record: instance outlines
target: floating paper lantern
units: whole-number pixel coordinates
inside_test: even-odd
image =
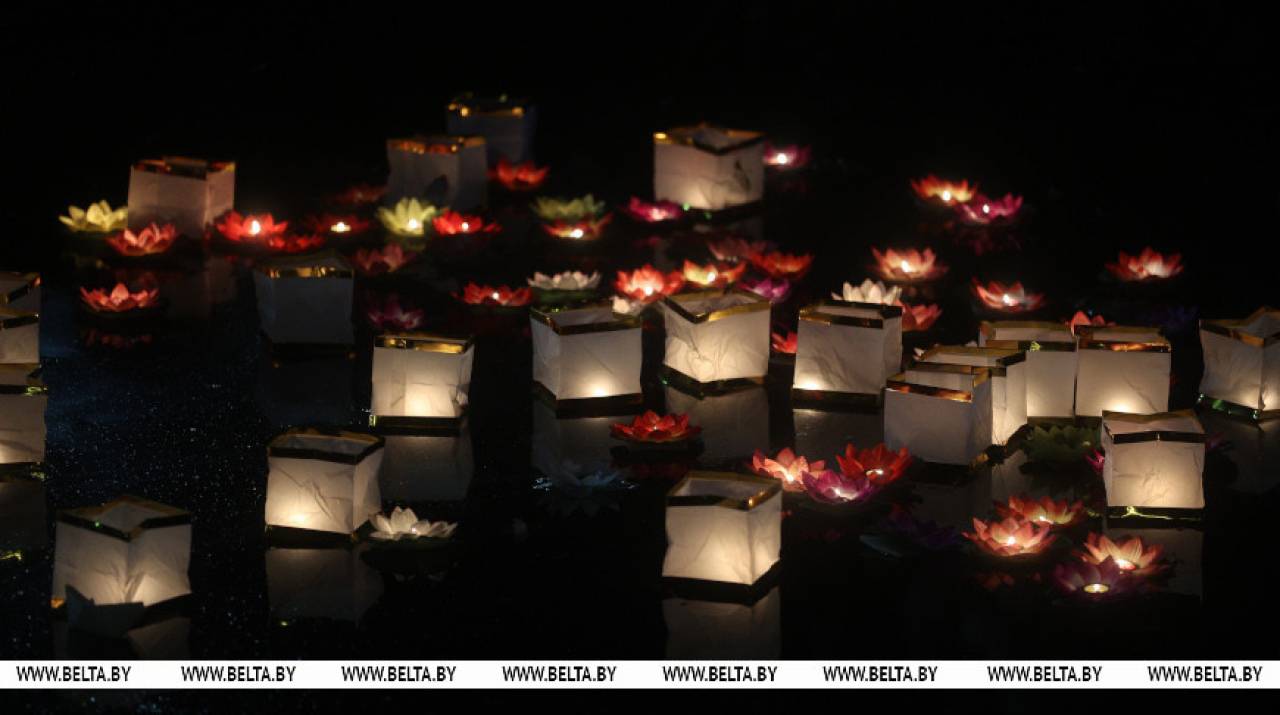
[[[387,156],[390,169],[386,198],[393,201],[411,197],[424,197],[443,178],[443,195],[440,199],[442,203],[461,209],[470,209],[483,205],[487,197],[486,139],[479,136],[432,136],[387,140]]]
[[[1103,474],[1108,508],[1202,509],[1204,505],[1202,478],[1205,458],[1205,434],[1200,422],[1190,410],[1147,415],[1104,412],[1102,416],[1102,445],[1105,456]]]
[[[48,390],[38,377],[40,369],[36,364],[0,364],[0,466],[13,464],[42,462],[45,455],[45,440],[46,436],[45,415],[48,399]]]
[[[39,312],[41,304],[41,276],[36,273],[23,273],[0,271],[0,307],[18,311]]]
[[[291,620],[316,618],[352,622],[358,622],[366,611],[381,597],[384,588],[382,575],[366,564],[362,557],[368,546],[326,548],[269,548],[265,555],[268,602],[272,615],[287,624]]]
[[[504,94],[493,97],[464,93],[453,98],[447,108],[447,130],[450,134],[482,136],[487,148],[487,163],[493,166],[503,160],[519,163],[532,158],[537,116],[536,108],[525,100],[514,98]]]
[[[968,202],[957,205],[957,215],[965,222],[974,225],[985,226],[995,223],[1012,221],[1021,209],[1023,202],[1023,197],[1007,193],[1002,198],[993,199],[981,194],[977,194]]]
[[[1078,326],[1075,330],[1078,337],[1078,363],[1076,383],[1075,413],[1082,416],[1098,416],[1107,411],[1148,414],[1167,411],[1170,385],[1171,349],[1169,341],[1160,335],[1157,328]]]
[[[1200,385],[1200,400],[1216,408],[1245,415],[1256,419],[1280,414],[1280,310],[1264,307],[1246,318],[1238,320],[1200,320],[1200,337],[1204,355],[1204,372]]]
[[[265,245],[269,239],[283,238],[288,227],[289,221],[276,221],[271,213],[242,215],[233,209],[215,223],[215,228],[220,236],[227,241],[234,244]]]
[[[203,236],[206,227],[214,222],[215,218],[233,209],[234,201],[235,167],[234,162],[213,162],[197,159],[174,157],[167,157],[157,160],[142,160],[132,167],[128,190],[128,226],[137,230],[153,222],[159,224],[172,223],[181,234],[193,237]]]
[[[555,401],[613,398],[629,399],[638,402],[642,399],[640,383],[642,361],[641,338],[642,321],[634,316],[616,314],[609,303],[563,309],[530,309],[530,319],[533,347],[533,381],[547,391]]]
[[[309,256],[283,257],[261,262],[253,273],[261,330],[274,344],[346,345],[354,342],[351,318],[354,284],[354,274],[350,265],[337,254],[328,253]]]
[[[972,278],[972,291],[985,309],[1001,313],[1023,313],[1036,311],[1043,305],[1045,299],[1043,294],[1030,292],[1018,281],[1007,285],[997,281],[991,281],[985,284],[980,283],[976,278]]]
[[[654,194],[655,198],[698,209],[714,211],[761,201],[764,189],[764,134],[760,132],[721,128],[703,124],[654,133]]]
[[[293,428],[275,437],[268,445],[269,474],[267,484],[266,525],[344,534],[353,533],[382,508],[377,475],[383,458],[384,439],[371,435],[337,430],[327,431],[311,428]]]
[[[471,339],[419,332],[385,334],[378,337],[373,349],[372,378],[371,425],[383,428],[445,428],[456,429],[467,408],[475,346]]]
[[[783,171],[803,168],[808,165],[811,154],[811,147],[799,145],[772,145],[766,142],[764,153],[764,159],[766,166],[772,169]]]
[[[666,501],[666,526],[668,545],[663,567],[663,577],[703,580],[748,585],[754,584],[773,568],[780,558],[781,534],[781,484],[775,480],[721,472],[694,471],[687,475],[668,493]]]
[[[746,290],[693,292],[664,297],[662,303],[666,331],[665,366],[696,382],[705,383],[742,379],[760,379],[767,373],[770,344],[770,304],[768,300]]]
[[[460,501],[465,499],[474,473],[474,455],[469,431],[464,423],[456,434],[387,435],[382,465],[379,474],[380,493],[387,502],[414,503],[445,501]]]
[[[683,208],[679,205],[669,201],[647,202],[633,195],[622,209],[626,215],[639,222],[649,224],[671,221],[682,217],[685,213]]]
[[[41,277],[35,273],[0,272],[0,363],[30,364],[39,362],[39,312],[41,304]]]
[[[662,610],[667,631],[666,658],[680,660],[762,659],[769,660],[780,657],[781,639],[781,599],[779,587],[775,586],[762,596],[746,597],[735,601],[718,594],[719,600],[713,600],[710,594],[677,594],[663,601]]]
[[[860,399],[875,403],[888,377],[900,370],[902,355],[902,308],[897,306],[829,300],[824,300],[800,310],[793,394],[804,399]]]
[[[438,212],[438,208],[429,202],[421,201],[416,197],[406,197],[400,199],[390,208],[384,206],[377,209],[376,215],[384,227],[393,234],[408,238],[422,238]]]
[[[1138,255],[1130,255],[1120,250],[1117,261],[1108,263],[1104,266],[1116,279],[1126,282],[1143,282],[1167,280],[1177,276],[1183,272],[1184,268],[1181,261],[1181,254],[1175,253],[1164,255],[1146,246]]]
[[[992,388],[989,369],[974,366],[943,364],[919,364],[889,379],[884,396],[885,442],[893,451],[905,446],[911,454],[926,461],[945,464],[970,465],[993,441]]]
[[[982,348],[966,346],[935,346],[917,358],[917,363],[957,364],[984,367],[990,372],[992,387],[992,436],[995,444],[1005,444],[1027,421],[1027,353],[1021,350],[986,347]]]
[[[664,390],[666,410],[671,413],[688,415],[690,423],[702,427],[703,452],[700,459],[706,464],[717,464],[749,458],[757,447],[769,443],[769,409],[767,392],[764,387],[755,385],[718,394],[692,393],[668,383]]]
[[[67,603],[70,625],[101,633],[122,632],[140,621],[146,608],[190,594],[188,570],[191,546],[191,515],[186,511],[136,497],[124,496],[101,505],[60,511],[56,523],[52,600],[55,607]]]
[[[723,288],[737,282],[743,275],[747,267],[746,263],[730,264],[722,264],[712,263],[705,265],[696,264],[686,259],[682,271],[684,279],[691,287],[699,289]]]
[[[359,249],[352,255],[351,261],[364,276],[375,276],[397,272],[417,258],[418,252],[407,250],[398,243],[390,243],[380,248]]]
[[[1049,322],[1020,321],[984,322],[980,325],[978,346],[1027,351],[1027,418],[1058,417],[1070,417],[1074,416],[1075,384],[1077,368],[1076,338],[1066,325]]]

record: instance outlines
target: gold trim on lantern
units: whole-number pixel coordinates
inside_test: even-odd
[[[1194,432],[1178,430],[1154,430],[1143,432],[1122,433],[1118,434],[1112,432],[1107,422],[1108,420],[1143,425],[1159,420],[1175,418],[1193,418],[1199,426],[1199,420],[1191,408],[1163,413],[1141,414],[1103,410],[1101,417],[1101,425],[1114,444],[1126,444],[1158,441],[1188,443],[1204,443],[1208,440],[1205,432]]]
[[[133,169],[150,173],[165,174],[204,180],[211,174],[235,170],[235,162],[229,161],[211,161],[186,157],[168,156],[160,159],[146,159],[138,161],[133,165]]]
[[[1166,353],[1171,351],[1171,345],[1165,337],[1150,338],[1146,336],[1159,330],[1155,328],[1132,326],[1078,326],[1076,330],[1078,348],[1082,349],[1121,352],[1151,352]],[[1094,338],[1096,332],[1116,333],[1116,337]],[[1125,334],[1145,336],[1141,339],[1133,340],[1122,339]]]
[[[781,493],[782,486],[780,481],[751,475],[711,471],[691,471],[667,493],[666,501],[667,507],[718,507],[749,511],[763,504],[771,498]],[[677,495],[684,486],[696,479],[757,485],[760,489],[750,497],[739,498],[710,495]]]
[[[857,410],[880,407],[881,403],[881,392],[871,393],[843,392],[831,390],[813,389],[802,388],[793,386],[791,390],[792,403],[794,407],[814,409],[833,408],[850,408]]]
[[[40,274],[32,272],[25,273],[7,272],[0,272],[0,279],[17,280],[23,282],[20,286],[0,295],[0,306],[13,303],[20,299],[25,297],[42,284]]]
[[[935,362],[932,358],[948,355],[964,355],[991,358],[994,364],[982,366],[989,370],[991,377],[1006,377],[1008,368],[1026,361],[1028,355],[1025,351],[991,347],[959,346],[950,346],[936,345],[911,362],[912,369],[918,369],[922,365],[945,364],[955,364],[953,363]]]
[[[474,337],[470,336],[464,337],[449,336],[433,333],[414,332],[391,333],[380,335],[375,340],[375,348],[398,349],[455,354],[464,354],[474,346]]]
[[[735,287],[728,289],[718,290],[695,291],[663,296],[662,303],[688,322],[698,324],[712,322],[737,315],[770,310],[772,306],[769,300],[752,292]],[[725,296],[736,295],[749,298],[750,302],[700,313],[693,313],[683,306],[681,302],[691,302]]]
[[[6,394],[26,396],[48,395],[48,386],[40,379],[41,365],[32,363],[15,363],[11,364],[0,365],[0,371],[15,372],[24,375],[24,382],[17,384],[8,384],[0,383],[0,394]]]
[[[1075,342],[1057,341],[1023,340],[997,340],[987,339],[985,347],[1018,350],[1028,352],[1044,351],[1049,352],[1076,352],[1077,347]]]
[[[824,299],[815,304],[802,308],[799,313],[799,320],[830,325],[879,329],[883,328],[885,321],[894,318],[901,318],[903,311],[902,306]],[[879,318],[860,317],[822,311],[822,307],[837,307],[852,308],[873,311],[879,314]]]
[[[459,415],[454,417],[430,416],[382,415],[371,414],[369,420],[370,428],[384,434],[433,435],[460,435],[467,418],[466,406],[463,406]]]
[[[960,402],[972,402],[974,390],[991,377],[991,370],[985,367],[936,363],[929,363],[913,367],[912,371],[969,375],[973,377],[972,389],[967,391],[921,384],[909,381],[905,372],[894,375],[887,380],[886,390],[902,393],[917,394]]]
[[[697,149],[704,152],[719,156],[763,142],[766,138],[763,132],[751,130],[732,129],[703,122],[698,124],[673,128],[667,131],[660,131],[653,134],[654,144],[682,145]],[[694,133],[701,129],[709,129],[719,131],[736,140],[732,144],[722,147],[712,147],[701,143],[696,140]]]
[[[339,429],[334,429],[315,427],[297,427],[288,429],[272,438],[267,446],[268,457],[318,460],[355,465],[386,445],[384,438],[376,435]],[[287,447],[282,444],[285,440],[298,436],[348,440],[366,443],[366,447],[361,452],[354,454],[345,454],[322,449],[299,447]]]
[[[1201,330],[1219,335],[1242,342],[1253,347],[1268,347],[1280,342],[1280,330],[1268,335],[1258,335],[1244,331],[1244,327],[1267,314],[1276,314],[1280,320],[1280,310],[1264,306],[1244,319],[1201,319],[1198,324]]]
[[[454,97],[447,106],[447,111],[455,113],[462,117],[474,116],[504,116],[521,117],[532,107],[526,99],[511,99],[503,95],[496,98],[478,96],[474,93],[468,92]]]
[[[1257,421],[1280,416],[1280,408],[1265,410],[1259,409],[1200,393],[1197,398],[1197,405],[1204,405],[1210,409],[1226,414]]]
[[[1064,324],[1047,321],[982,321],[979,328],[980,334],[986,338],[986,344],[982,347],[1036,351],[1076,351],[1076,340],[1025,340],[997,339],[993,337],[998,327],[1014,329],[1036,329],[1071,334],[1070,329]]]
[[[613,319],[607,322],[561,325],[555,321],[555,314],[574,311],[607,309],[612,311],[612,303],[604,301],[570,306],[542,308],[530,307],[530,317],[552,329],[556,335],[573,335],[616,331],[641,328],[644,322],[640,317],[617,313],[612,313]]]
[[[428,152],[429,147],[443,147],[451,154],[455,154],[467,148],[476,147],[484,148],[485,142],[484,137],[477,135],[469,136],[447,135],[432,135],[407,138],[388,139],[387,144],[389,149],[415,154],[440,153],[446,152]]]
[[[300,258],[284,257],[257,265],[257,270],[270,278],[338,278],[342,279],[354,277],[354,271],[344,259],[332,249]],[[339,266],[319,265],[321,262],[336,259],[342,264]]]
[[[191,524],[192,516],[188,511],[143,498],[125,495],[99,505],[62,510],[57,513],[56,520],[62,523],[86,529],[125,541],[129,541],[139,536],[146,530]],[[160,515],[146,519],[127,532],[101,523],[100,518],[105,512],[121,504],[131,504],[138,507],[162,513]]]

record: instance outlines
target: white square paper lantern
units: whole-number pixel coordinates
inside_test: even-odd
[[[992,409],[993,413],[992,430],[993,443],[1003,445],[1027,422],[1026,380],[1026,352],[1014,349],[990,348],[981,348],[966,346],[938,346],[927,350],[916,362],[921,363],[954,364],[984,367],[991,373]]]
[[[764,191],[764,134],[760,132],[701,125],[681,127],[654,134],[654,194],[656,198],[697,209],[713,211],[754,203],[762,200]]]
[[[733,601],[727,600],[710,600],[679,595],[663,600],[663,613],[667,631],[666,658],[680,660],[772,660],[780,657],[781,643],[781,600],[779,587],[775,586],[765,594],[754,600]]]
[[[1116,509],[1200,509],[1204,508],[1203,473],[1205,457],[1205,434],[1199,419],[1189,410],[1149,415],[1139,415],[1107,412],[1102,415],[1102,445],[1105,456],[1103,475],[1108,507]]]
[[[234,202],[235,162],[214,162],[198,159],[175,157],[166,157],[158,160],[143,160],[133,165],[130,176],[127,201],[129,226],[135,230],[151,223],[173,223],[181,234],[191,237],[203,237],[205,230],[216,218],[232,209]]]
[[[392,203],[407,197],[426,198],[438,180],[444,179],[442,203],[458,210],[471,210],[486,203],[488,175],[485,139],[479,136],[434,136],[387,140],[387,153],[390,169],[386,197]]]
[[[378,473],[383,457],[384,441],[382,437],[346,431],[295,428],[278,435],[268,445],[269,468],[265,514],[266,525],[345,534],[355,533],[372,515],[382,512]]]
[[[39,349],[40,322],[38,313],[11,309],[0,304],[0,364],[25,364],[38,363],[40,358]]]
[[[642,399],[640,380],[642,361],[641,330],[642,322],[638,317],[614,313],[610,304],[553,310],[530,309],[530,318],[533,349],[533,380],[557,402],[611,398],[631,399],[638,402]]]
[[[775,480],[730,473],[694,471],[690,473],[668,493],[666,501],[666,526],[668,545],[663,567],[663,577],[752,585],[767,574],[780,558],[781,536],[781,483]]]
[[[39,365],[0,364],[0,466],[12,464],[35,463],[44,461],[46,436],[45,414],[48,401],[48,390],[39,377]]]
[[[14,311],[39,313],[41,305],[41,279],[38,273],[21,273],[0,271],[0,307],[7,308]]]
[[[354,339],[351,318],[354,284],[354,274],[350,265],[337,253],[323,253],[309,256],[283,257],[260,263],[254,273],[255,288],[261,330],[275,344],[312,345],[351,345]]]
[[[372,364],[372,405],[371,425],[382,428],[433,429],[456,429],[465,413],[468,401],[474,355],[474,343],[470,338],[450,337],[421,331],[380,335],[375,341]]]
[[[762,449],[769,444],[769,403],[767,391],[763,386],[752,386],[715,394],[693,394],[668,384],[664,389],[666,412],[673,414],[688,414],[690,424],[702,427],[703,451],[699,458],[706,465],[749,459],[756,449]]]
[[[469,431],[464,423],[456,434],[405,434],[387,435],[384,456],[379,475],[380,494],[387,503],[399,504],[444,501],[461,501],[466,498],[474,472],[474,455]]]
[[[273,616],[286,622],[296,619],[326,619],[348,622],[358,622],[364,614],[382,595],[384,588],[382,575],[364,562],[362,556],[368,546],[357,546],[353,548],[268,548],[265,555],[268,603]]]
[[[73,598],[68,589],[73,589],[97,607],[129,607],[138,618],[144,608],[190,594],[188,574],[191,545],[191,515],[186,511],[136,497],[124,496],[99,506],[65,510],[58,514],[55,529],[55,547],[52,597],[55,607],[67,601],[69,609]]]
[[[830,397],[860,397],[876,403],[888,378],[900,371],[902,357],[901,306],[826,300],[800,310],[793,388],[793,395],[805,399],[822,399]]]
[[[1075,385],[1077,368],[1076,338],[1065,324],[1030,321],[998,321],[981,323],[978,346],[1027,351],[1027,418],[1061,418],[1074,416]]]
[[[1246,415],[1255,419],[1280,415],[1280,310],[1263,307],[1241,320],[1200,320],[1200,335],[1204,358],[1204,373],[1200,385],[1201,401],[1221,409]]]
[[[885,442],[889,449],[896,450],[906,447],[913,456],[929,462],[969,466],[993,441],[993,416],[991,374],[986,368],[963,365],[919,364],[890,379],[886,387],[884,408]]]
[[[455,97],[447,107],[446,128],[449,134],[467,136],[482,136],[486,142],[488,165],[495,165],[503,157],[514,164],[532,160],[537,116],[536,107],[524,100],[502,95],[491,97],[480,96],[473,93],[465,93]]]
[[[664,297],[661,303],[666,331],[664,366],[698,383],[711,383],[735,380],[761,380],[768,372],[770,344],[770,304],[768,300],[753,293],[736,289],[728,291],[705,291],[685,293]]]
[[[541,399],[533,400],[532,465],[537,472],[550,479],[568,478],[579,479],[587,475],[609,469],[614,461],[610,450],[617,443],[610,439],[611,425],[615,423],[629,423],[634,417],[628,414],[600,415],[557,414],[556,409]]]
[[[1167,412],[1170,384],[1171,358],[1170,342],[1160,335],[1157,328],[1078,326],[1077,330],[1078,340],[1078,363],[1075,404],[1076,414],[1082,416],[1099,416],[1107,411],[1147,414]]]

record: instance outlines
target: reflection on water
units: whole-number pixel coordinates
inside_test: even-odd
[[[1202,410],[1199,415],[1206,432],[1211,437],[1220,436],[1224,441],[1221,447],[1222,453],[1235,467],[1235,474],[1229,485],[1231,489],[1250,494],[1260,494],[1270,491],[1280,483],[1280,419],[1274,418],[1255,423],[1211,410]],[[1214,459],[1215,455],[1211,452],[1205,459]]]
[[[688,413],[691,425],[701,426],[704,450],[700,457],[702,464],[710,466],[720,466],[748,460],[755,450],[769,446],[769,403],[765,387],[750,387],[725,394],[698,398],[670,386],[665,386],[666,409],[667,413]]]
[[[285,622],[313,618],[358,622],[364,614],[383,595],[383,577],[361,559],[368,546],[358,546],[350,548],[269,548],[265,556],[269,603],[273,617]]]
[[[460,501],[465,499],[474,474],[474,460],[470,433],[465,423],[457,435],[386,435],[384,453],[379,475],[379,486],[383,502],[398,505],[437,501]]]
[[[535,471],[550,479],[565,477],[574,479],[610,468],[612,462],[611,449],[618,443],[610,437],[610,426],[617,422],[629,422],[633,417],[629,415],[578,417],[558,417],[552,408],[540,400],[533,399],[532,465]]]
[[[319,355],[311,357],[283,360],[274,360],[264,354],[259,363],[258,381],[255,391],[256,400],[263,414],[271,424],[278,428],[297,425],[322,424],[344,425],[354,423],[358,418],[353,399],[354,361],[345,355]]]
[[[793,410],[795,430],[795,452],[812,460],[834,460],[835,456],[844,453],[845,445],[851,444],[860,449],[870,448],[883,442],[883,416],[877,411],[856,412],[852,411],[830,411],[797,408]]]
[[[122,637],[108,638],[89,633],[60,620],[54,622],[53,629],[55,658],[75,660],[108,659],[184,660],[190,658],[189,637],[191,621],[186,616],[170,616],[129,629]]]
[[[756,600],[748,602],[714,601],[675,596],[665,599],[662,605],[667,631],[666,657],[673,659],[778,659],[781,652],[781,607],[780,586],[775,586]]]

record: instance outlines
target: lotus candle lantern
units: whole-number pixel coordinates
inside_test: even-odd
[[[886,281],[905,283],[917,283],[935,280],[943,276],[948,271],[948,266],[941,264],[932,249],[926,248],[922,251],[911,249],[900,251],[890,248],[883,252],[873,246],[872,252],[876,262],[876,271]]]
[[[800,310],[793,395],[806,399],[847,399],[876,401],[888,377],[900,370],[902,355],[902,309],[896,306],[831,300],[809,306]]]
[[[152,223],[137,232],[126,228],[119,233],[109,236],[106,241],[119,255],[130,257],[138,257],[158,254],[167,251],[177,238],[176,228],[171,224],[159,225]]]
[[[859,474],[851,475],[829,469],[811,472],[805,472],[802,476],[803,490],[813,500],[825,504],[842,505],[866,501],[881,488],[865,475]]]
[[[660,415],[650,410],[636,417],[629,423],[613,423],[610,427],[612,437],[634,443],[649,444],[666,444],[687,442],[697,437],[702,431],[702,427],[691,424],[688,414],[674,414]]]
[[[792,286],[788,279],[778,279],[764,278],[756,281],[745,281],[740,284],[743,289],[759,295],[774,304],[784,302],[790,294]]]
[[[486,223],[481,216],[466,215],[450,210],[445,210],[434,218],[432,222],[436,234],[442,236],[492,234],[501,231],[501,226],[495,222]]]
[[[934,346],[917,359],[917,363],[953,364],[983,367],[991,373],[992,409],[992,437],[995,444],[1005,444],[1027,421],[1027,378],[1028,374],[1027,353],[1017,349],[959,346]]]
[[[850,477],[865,477],[875,486],[880,487],[889,485],[898,480],[905,472],[912,462],[912,457],[906,448],[901,448],[895,451],[888,448],[883,444],[879,444],[872,448],[859,450],[851,444],[846,444],[843,455],[837,455],[836,459],[841,473]]]
[[[378,475],[381,495],[385,501],[422,503],[446,501],[456,502],[466,499],[474,473],[475,463],[471,436],[464,422],[456,433],[418,434],[389,434],[385,436],[384,458]]]
[[[812,149],[808,146],[788,145],[773,146],[766,142],[764,152],[764,161],[767,168],[784,171],[803,168],[808,165]]]
[[[1139,582],[1109,559],[1099,564],[1080,562],[1068,562],[1055,565],[1053,572],[1053,582],[1064,594],[1089,599],[1112,599],[1139,589]]]
[[[1063,324],[1048,322],[995,321],[981,323],[978,341],[979,346],[1022,351],[1027,353],[1027,418],[1056,417],[1070,417],[1074,415],[1075,386],[1077,367],[1076,339],[1073,333]]]
[[[984,308],[1001,313],[1019,313],[1032,312],[1039,309],[1044,304],[1044,295],[1037,293],[1028,293],[1021,283],[1017,282],[1007,285],[997,281],[992,281],[984,285],[974,278],[972,282],[972,287],[974,294],[979,300]]]
[[[75,233],[88,233],[103,234],[124,229],[127,225],[128,213],[127,207],[112,208],[105,199],[92,204],[83,209],[73,205],[68,207],[68,215],[59,217],[59,221]]]
[[[532,300],[532,292],[530,288],[525,287],[514,289],[504,285],[495,286],[468,283],[461,294],[457,296],[466,305],[511,308],[528,306]]]
[[[769,252],[767,253],[753,253],[750,258],[752,265],[758,270],[771,278],[795,281],[803,277],[808,272],[813,260],[812,254],[801,254],[797,255],[778,252]]]
[[[1115,562],[1122,572],[1140,587],[1154,586],[1157,581],[1161,592],[1191,595],[1200,598],[1204,594],[1203,571],[1205,532],[1193,523],[1171,523],[1161,519],[1141,520],[1147,523],[1140,526],[1120,526],[1115,523],[1136,520],[1121,518],[1108,525],[1105,537],[1112,543],[1104,544],[1100,535],[1091,535],[1077,555],[1084,562],[1089,563],[1101,558]]]
[[[926,331],[932,327],[940,317],[942,313],[941,309],[935,304],[919,305],[900,304],[903,310],[903,332],[921,332]]]
[[[860,303],[894,305],[898,304],[902,289],[898,286],[888,287],[879,282],[874,282],[868,279],[859,286],[855,286],[848,282],[844,283],[840,293],[832,293],[831,296],[834,300],[852,303]]]
[[[987,522],[974,518],[973,523],[974,531],[962,534],[986,553],[1003,558],[1035,555],[1041,553],[1057,539],[1049,525],[1038,524],[1015,517],[1009,517],[999,521]]]
[[[369,545],[345,546],[329,548],[268,548],[265,555],[267,594],[271,614],[285,625],[296,619],[318,618],[358,623],[366,611],[381,597],[384,587],[384,577],[366,563],[362,555],[370,549]]]
[[[1078,340],[1078,364],[1076,381],[1075,414],[1086,416],[1098,416],[1107,411],[1150,414],[1168,411],[1171,367],[1171,347],[1169,341],[1160,335],[1158,329],[1141,327],[1080,327],[1076,329]]]
[[[763,241],[751,241],[735,236],[730,236],[720,239],[708,241],[707,248],[716,260],[727,262],[737,262],[750,259],[753,255],[766,251],[768,245]]]
[[[640,380],[642,358],[641,343],[641,322],[638,317],[614,314],[611,305],[603,303],[557,310],[530,310],[533,350],[533,378],[535,385],[545,389],[556,402],[611,398],[640,402],[642,398]]]
[[[447,428],[456,430],[467,407],[474,355],[472,340],[418,332],[383,334],[376,339],[373,352],[372,377],[371,425],[382,428]]]
[[[504,158],[499,160],[496,166],[490,173],[490,178],[497,181],[508,191],[531,191],[540,187],[546,180],[550,167],[538,167],[532,162],[513,164]]]
[[[274,344],[349,345],[354,341],[351,320],[354,283],[354,274],[349,264],[338,255],[330,253],[307,256],[281,257],[259,263],[253,273],[261,330]]]
[[[363,275],[372,276],[395,273],[417,258],[418,252],[407,250],[398,243],[389,243],[381,248],[371,249],[357,249],[352,258],[353,263]]]
[[[710,383],[734,380],[762,378],[768,372],[770,303],[759,296],[745,291],[704,291],[665,296],[661,304],[667,333],[664,362],[666,367],[698,383]]]
[[[1002,519],[1015,518],[1056,528],[1068,527],[1080,523],[1086,515],[1082,501],[1071,502],[1064,500],[1056,501],[1047,496],[1038,500],[1018,495],[1009,496],[1007,503],[996,502],[995,507],[998,516]]]
[[[382,508],[377,474],[383,458],[384,441],[381,437],[346,431],[293,428],[273,438],[267,447],[269,467],[265,519],[268,526],[345,534],[353,533]]]
[[[686,594],[677,593],[663,600],[662,607],[667,633],[666,658],[674,660],[772,660],[781,657],[781,599],[779,587],[775,586],[764,595],[750,593],[747,597],[733,598],[725,594],[692,593]]]
[[[1120,251],[1117,261],[1106,264],[1106,269],[1117,279],[1124,282],[1140,282],[1166,280],[1181,274],[1184,268],[1181,262],[1181,255],[1177,253],[1163,255],[1146,246],[1137,256]]]
[[[1086,539],[1084,551],[1079,553],[1081,560],[1088,564],[1101,565],[1110,560],[1120,570],[1139,577],[1147,577],[1156,575],[1164,571],[1168,566],[1162,561],[1163,551],[1162,546],[1144,544],[1143,539],[1137,535],[1127,539],[1118,539],[1114,541],[1106,535],[1091,532]]]
[[[443,190],[437,196],[441,203],[465,209],[471,209],[485,204],[487,197],[487,179],[486,146],[484,138],[477,136],[430,136],[387,140],[387,156],[390,169],[386,198],[392,200],[427,196],[436,186]]]
[[[774,352],[786,355],[795,355],[798,347],[798,334],[794,332],[787,332],[785,335],[776,333],[771,333],[771,346]]]
[[[526,100],[514,98],[508,95],[484,96],[468,92],[454,97],[447,106],[446,125],[449,133],[463,135],[478,135],[484,138],[489,166],[505,161],[524,162],[532,157],[537,117],[536,107]]]
[[[682,271],[685,282],[694,288],[722,288],[737,282],[746,270],[746,264],[719,264],[713,263],[704,266],[685,260]]]
[[[1140,415],[1106,412],[1102,415],[1102,446],[1104,454],[1103,477],[1107,498],[1109,508],[1202,509],[1204,505],[1202,478],[1205,455],[1205,434],[1200,422],[1190,410],[1147,415]]]
[[[401,199],[391,208],[380,207],[377,212],[377,216],[385,228],[395,235],[410,238],[423,237],[439,210],[432,204],[420,201],[416,198],[410,197]]]
[[[759,202],[764,196],[764,135],[759,132],[720,128],[703,124],[695,126],[681,127],[654,134],[654,195],[659,199],[702,210],[712,211]]]
[[[664,274],[651,265],[647,264],[631,272],[619,271],[614,286],[618,293],[631,300],[643,303],[652,303],[660,300],[665,296],[677,294],[685,285],[684,273],[677,271]]]
[[[365,233],[371,228],[372,224],[370,220],[355,214],[339,214],[325,213],[319,215],[308,217],[307,224],[310,230],[315,233],[326,236],[331,239],[342,239],[361,235]]]
[[[981,194],[976,194],[970,201],[957,205],[957,213],[964,222],[974,225],[985,226],[995,223],[1012,221],[1021,209],[1024,197],[1006,194],[1001,199],[993,199]]]
[[[1082,326],[1089,327],[1099,327],[1114,326],[1116,323],[1107,322],[1103,316],[1099,315],[1092,315],[1087,314],[1083,311],[1078,311],[1065,323],[1071,330],[1074,335],[1077,328]]]
[[[412,509],[406,509],[396,506],[389,515],[375,514],[372,519],[373,530],[370,534],[371,539],[381,541],[413,540],[422,538],[433,539],[449,539],[457,529],[457,523],[438,521],[420,520]]]
[[[623,211],[629,216],[640,223],[658,223],[676,220],[684,216],[684,209],[679,205],[669,201],[646,202],[636,197],[631,197],[628,203],[623,207]]]
[[[111,290],[97,288],[90,290],[81,286],[80,293],[82,302],[88,309],[97,314],[120,314],[156,308],[159,304],[159,289],[143,286],[135,291],[124,283],[118,283]]]
[[[48,389],[39,378],[40,367],[35,364],[0,364],[0,466],[27,463],[38,463],[44,461],[46,432],[45,416],[48,400]]]
[[[923,201],[936,205],[953,206],[971,201],[979,189],[977,184],[970,185],[967,179],[956,182],[940,179],[936,175],[931,174],[921,179],[911,181],[911,186],[917,197]]]
[[[190,594],[188,572],[191,544],[191,516],[187,511],[127,495],[98,506],[66,510],[58,513],[56,524],[52,600],[56,607],[66,603],[71,626],[103,635],[118,636],[142,620],[147,608]]]
[[[367,308],[366,317],[370,324],[377,329],[388,332],[399,332],[415,330],[421,326],[425,320],[425,311],[419,308],[406,308],[402,307],[398,296],[392,295],[386,301],[371,305]]]
[[[590,193],[585,196],[569,200],[540,197],[532,204],[532,210],[542,223],[543,230],[554,237],[578,240],[591,240],[599,237],[603,229],[611,220],[613,214],[607,213],[604,202],[596,200]]]
[[[566,271],[552,275],[548,275],[538,272],[526,280],[529,286],[537,291],[554,296],[568,296],[592,294],[598,288],[601,278],[599,271],[588,274],[577,271]]]
[[[277,222],[271,214],[254,214],[244,215],[232,210],[218,220],[215,225],[216,230],[227,241],[238,244],[265,245],[270,238],[283,238],[288,227],[288,221]]]
[[[725,473],[695,471],[686,476],[667,494],[666,523],[668,546],[663,567],[663,577],[690,579],[752,585],[768,573],[779,560],[781,541],[781,485],[775,480]]]
[[[204,235],[205,229],[217,217],[232,210],[234,201],[235,164],[231,162],[210,162],[197,159],[167,157],[157,160],[145,160],[134,164],[130,176],[128,192],[128,221],[131,228],[139,228],[152,223],[173,223],[180,234],[193,237]]]
[[[890,378],[885,389],[884,404],[885,443],[891,449],[907,448],[912,455],[927,461],[945,464],[970,465],[993,443],[992,390],[989,369],[981,367],[949,364],[917,364],[906,371]]]
[[[798,492],[806,489],[801,477],[811,472],[820,472],[826,469],[824,460],[809,461],[805,457],[797,455],[789,448],[784,448],[773,459],[758,450],[754,453],[751,463],[752,469],[759,475],[780,481],[785,490]]]
[[[1203,349],[1205,367],[1200,386],[1200,401],[1218,409],[1245,415],[1254,419],[1280,414],[1280,310],[1263,307],[1246,318],[1238,320],[1200,320],[1200,338]]]

